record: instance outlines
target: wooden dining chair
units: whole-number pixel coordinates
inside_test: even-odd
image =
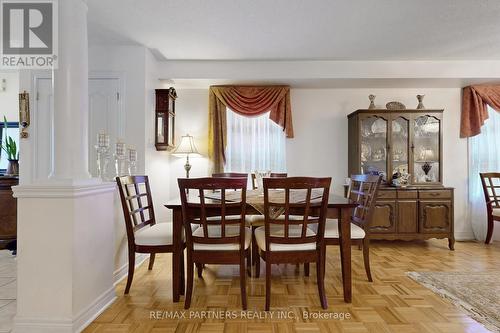
[[[173,253],[173,244],[172,225],[168,223],[156,223],[154,210],[148,176],[126,176],[115,178],[118,186],[124,218],[128,243],[128,257],[129,261],[127,281],[124,294],[128,294],[132,283],[135,267],[135,253],[149,253],[150,255],[148,270],[152,270],[154,263],[156,253]],[[181,281],[184,281],[183,252],[181,252]]]
[[[251,174],[252,188],[253,190],[257,189],[257,179],[256,174],[252,172]],[[286,173],[270,173],[270,178],[285,178],[289,175]]]
[[[355,245],[362,246],[365,270],[369,281],[373,281],[371,275],[369,257],[369,247],[370,243],[369,232],[369,228],[372,218],[376,200],[377,192],[383,177],[376,175],[352,175],[348,196],[359,205],[353,211],[351,219],[351,243]],[[326,245],[339,245],[339,223],[337,219],[327,219],[325,226],[325,233],[324,237]]]
[[[317,269],[317,282],[320,301],[323,309],[328,308],[324,287],[323,257],[324,253],[324,231],[331,178],[291,177],[293,178],[267,178],[263,179],[264,195],[264,207],[265,225],[255,230],[255,237],[258,248],[258,255],[266,262],[266,293],[265,310],[269,312],[271,292],[271,265],[285,263],[308,263],[315,262]],[[256,266],[256,277],[260,275],[260,259]],[[311,230],[312,225],[316,226],[316,231]]]
[[[246,192],[247,180],[243,178],[199,178],[197,179],[178,179],[181,198],[183,220],[187,238],[187,283],[185,303],[185,309],[190,308],[193,285],[193,264],[201,265],[206,264],[239,264],[240,272],[240,285],[243,310],[247,309],[245,258],[250,265],[250,252],[251,230],[245,226]],[[220,193],[219,200],[206,198],[209,194],[213,197],[214,193]],[[186,192],[187,189],[195,191],[196,197],[188,196]],[[195,224],[201,225],[195,229],[191,227]],[[231,200],[225,198],[230,194]]]
[[[500,222],[500,173],[480,173],[481,181],[485,198],[487,213],[487,218],[488,224],[487,233],[485,241],[485,244],[489,244],[491,240],[493,234],[494,224],[495,221]]]

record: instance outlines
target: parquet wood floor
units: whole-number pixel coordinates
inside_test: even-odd
[[[263,312],[265,293],[265,264],[260,279],[251,278],[247,280],[249,312],[241,313],[239,283],[237,266],[209,266],[204,270],[203,279],[196,278],[191,309],[183,312],[183,297],[178,304],[172,303],[170,254],[157,256],[153,271],[147,271],[147,262],[137,270],[129,296],[123,296],[125,280],[117,285],[117,301],[86,328],[85,333],[115,333],[130,332],[145,333],[174,332],[260,332],[280,333],[297,332],[342,332],[351,333],[374,332],[388,333],[439,332],[460,332],[479,333],[488,331],[448,302],[406,276],[406,271],[481,271],[498,269],[500,265],[500,242],[489,245],[473,242],[458,242],[455,251],[448,251],[446,239],[417,242],[374,241],[371,247],[371,258],[373,283],[367,282],[363,265],[362,252],[353,247],[353,301],[351,305],[343,302],[338,248],[328,246],[325,286],[329,304],[329,310],[321,310],[315,282],[315,269],[311,266],[311,276],[307,277],[294,265],[273,266],[271,313]],[[185,318],[171,318],[176,315]]]

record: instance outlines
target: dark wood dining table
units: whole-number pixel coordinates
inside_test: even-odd
[[[341,268],[343,284],[344,301],[348,303],[352,301],[351,261],[351,231],[350,227],[352,210],[358,205],[351,200],[335,194],[330,194],[329,199],[327,217],[338,219],[339,227],[339,239],[341,262]],[[173,214],[173,243],[172,270],[173,302],[179,302],[180,295],[184,295],[185,283],[180,272],[184,265],[181,265],[183,247],[182,228],[183,224],[182,211],[180,197],[176,197],[166,203],[165,207],[172,210]],[[246,214],[261,214],[256,209],[247,203]]]

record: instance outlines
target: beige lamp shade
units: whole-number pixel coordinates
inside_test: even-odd
[[[193,136],[187,134],[183,136],[182,136],[180,144],[173,150],[172,155],[180,157],[183,157],[187,155],[190,156],[200,156],[200,155],[195,145]]]

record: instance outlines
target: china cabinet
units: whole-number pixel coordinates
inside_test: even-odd
[[[175,101],[177,97],[176,90],[172,87],[168,89],[156,89],[155,126],[155,146],[157,150],[170,150],[174,148],[175,144],[174,140],[175,136]]]
[[[380,174],[383,178],[383,186],[379,191],[370,230],[370,239],[405,239],[449,238],[449,248],[453,250],[453,188],[442,186],[442,135],[443,109],[405,109],[397,110],[375,109],[362,109],[348,115],[348,135],[349,145],[348,166],[349,174]],[[410,174],[407,186],[392,187],[393,175]]]

